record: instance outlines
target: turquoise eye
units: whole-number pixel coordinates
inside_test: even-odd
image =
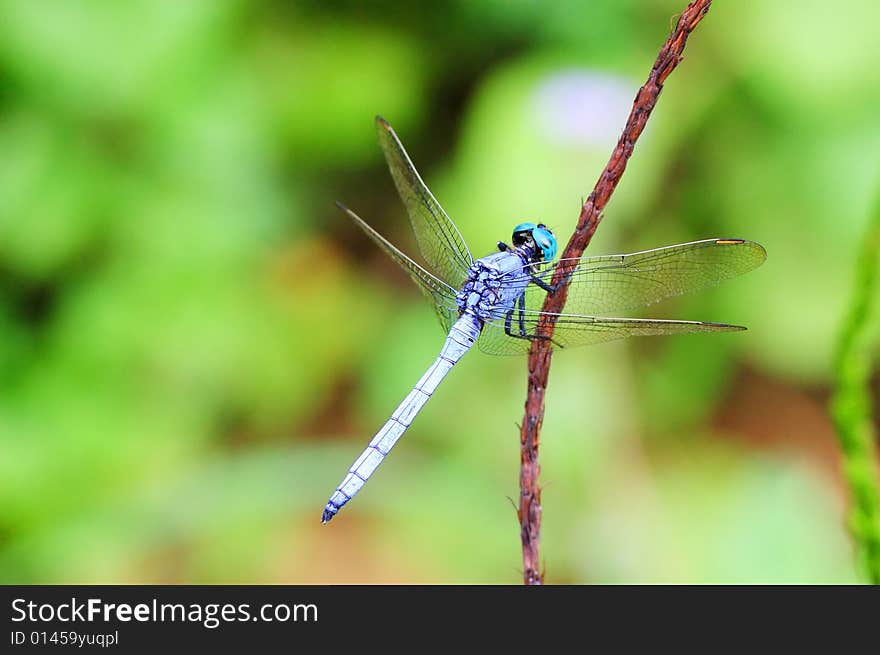
[[[513,241],[514,245],[519,246],[525,242],[526,235],[530,234],[535,243],[541,250],[544,262],[551,260],[556,256],[557,250],[557,241],[551,230],[542,223],[537,224],[530,222],[523,222],[516,226],[513,231]]]
[[[534,230],[537,226],[531,222],[525,222],[519,224],[513,229],[513,233],[515,233]]]
[[[550,230],[542,226],[538,226],[531,232],[536,244],[538,244],[542,251],[544,261],[550,261],[556,256],[557,248],[557,242],[555,237]]]

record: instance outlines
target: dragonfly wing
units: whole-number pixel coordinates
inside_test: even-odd
[[[564,313],[557,315],[556,326],[553,334],[554,348],[565,348],[588,345],[633,336],[668,335],[704,332],[724,332],[745,330],[741,326],[704,322],[673,320],[614,318],[578,315]],[[481,350],[489,354],[502,355],[524,354],[529,351],[532,340],[512,337],[505,333],[504,321],[495,320],[484,325],[478,344]],[[526,334],[536,334],[538,316],[533,314],[525,317],[523,322]],[[512,334],[518,334],[520,323],[515,311],[511,327]]]
[[[456,301],[456,291],[451,287],[431,274],[388,241],[350,209],[338,202],[337,206],[345,213],[378,245],[399,265],[408,273],[410,277],[431,301],[443,328],[447,333],[458,316]]]
[[[740,239],[709,239],[622,255],[595,256],[554,262],[538,276],[550,283],[556,263],[561,262],[572,275],[565,307],[566,311],[575,314],[608,315],[624,310],[647,306],[667,298],[704,289],[754,269],[766,259],[766,251],[757,243]],[[527,308],[532,311],[540,311],[547,293],[532,284],[527,290]]]
[[[431,269],[442,280],[457,289],[464,281],[469,267],[474,260],[460,233],[423,181],[390,125],[380,117],[376,117],[379,141],[398,191],[407,209],[420,251]]]

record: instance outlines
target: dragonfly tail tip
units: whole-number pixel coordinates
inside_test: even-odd
[[[321,522],[324,526],[326,524],[334,517],[335,513],[327,509],[323,511]]]

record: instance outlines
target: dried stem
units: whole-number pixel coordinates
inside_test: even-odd
[[[709,9],[712,0],[696,0],[688,5],[658,55],[647,81],[638,91],[625,127],[608,163],[599,178],[592,192],[582,206],[577,225],[561,257],[566,258],[579,258],[589,243],[602,218],[601,214],[623,174],[636,142],[653,110],[666,79],[679,63],[689,34],[698,24]],[[538,455],[539,438],[544,412],[544,400],[552,354],[549,340],[540,339],[533,342],[529,356],[528,388],[524,418],[521,428],[521,464],[520,481],[521,493],[518,513],[521,529],[524,583],[528,585],[543,584],[543,575],[539,563],[539,547],[541,516]],[[543,306],[544,313],[537,328],[539,335],[551,336],[555,325],[553,315],[562,311],[569,287],[564,286],[555,293],[548,295]],[[560,264],[554,272],[553,284],[561,282],[566,272]]]

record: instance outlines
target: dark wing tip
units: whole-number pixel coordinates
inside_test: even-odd
[[[747,327],[738,325],[710,322],[702,322],[702,325],[715,328],[726,331],[743,331],[747,330]]]
[[[377,114],[375,117],[375,121],[377,125],[389,130],[391,130],[391,126],[382,116]]]
[[[336,207],[348,216],[351,217],[356,217],[353,211],[341,202],[337,200],[335,203]]]
[[[355,222],[363,226],[365,223],[358,215],[342,203],[339,201],[335,201],[336,206],[347,216]]]

